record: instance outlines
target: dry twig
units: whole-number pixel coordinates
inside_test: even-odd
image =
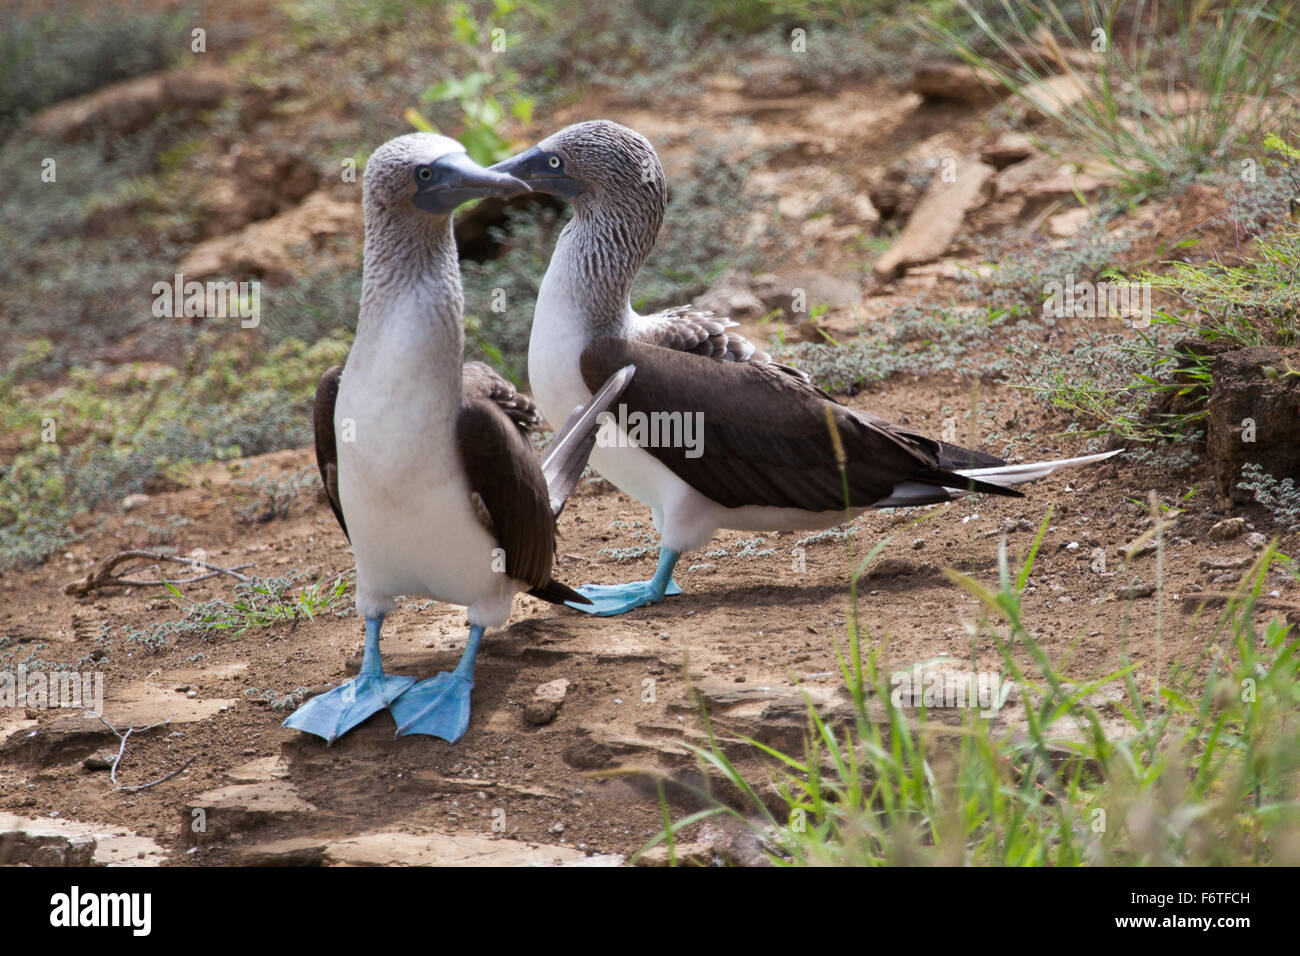
[[[252,565],[246,564],[227,569],[193,558],[139,550],[129,550],[116,553],[106,559],[83,579],[69,583],[63,589],[64,593],[77,597],[83,597],[94,590],[113,587],[172,585],[187,585],[222,575],[230,576],[243,583],[250,582],[251,578],[237,572]],[[153,569],[158,565],[135,566],[120,572],[116,571],[117,566],[129,560],[146,560],[156,562],[170,562],[205,570],[209,573],[174,579],[141,580],[128,578],[126,575]]]

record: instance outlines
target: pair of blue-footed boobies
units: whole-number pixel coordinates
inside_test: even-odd
[[[370,157],[364,179],[365,237],[363,287],[357,333],[345,367],[327,370],[318,387],[314,412],[317,461],[332,509],[351,543],[357,564],[357,610],[365,621],[365,651],[357,678],[307,701],[284,724],[332,741],[386,706],[393,712],[399,734],[424,733],[455,742],[467,730],[476,656],[484,629],[505,624],[515,595],[521,589],[553,603],[583,599],[552,577],[557,514],[584,467],[597,430],[596,417],[616,399],[631,370],[617,372],[596,399],[575,410],[539,462],[526,431],[541,421],[534,404],[485,365],[463,362],[463,298],[450,213],[468,198],[524,194],[529,188],[509,175],[482,169],[452,139],[423,132],[392,139]],[[379,648],[381,624],[398,595],[427,596],[468,607],[470,634],[457,669],[423,681],[383,673]]]
[[[529,350],[529,381],[543,414],[551,417],[586,401],[617,368],[635,364],[636,373],[623,396],[623,421],[672,421],[675,414],[703,423],[702,441],[638,447],[634,441],[598,442],[590,463],[604,478],[650,507],[662,540],[658,568],[653,580],[578,589],[588,602],[574,607],[612,616],[681,592],[671,575],[680,555],[703,546],[719,528],[754,530],[823,529],[871,507],[925,505],[975,492],[1019,496],[1010,486],[1038,479],[1060,467],[1099,461],[1115,453],[1011,466],[997,457],[942,442],[834,401],[799,370],[779,364],[730,329],[737,323],[683,307],[643,317],[630,307],[634,279],[652,249],[668,203],[664,170],[652,145],[638,133],[607,120],[571,125],[526,151],[491,168],[526,181],[533,190],[569,199],[574,216],[562,231],[538,294]],[[842,473],[829,429],[833,422],[845,459]]]
[[[456,741],[467,728],[475,659],[484,629],[504,624],[518,590],[603,615],[618,614],[680,592],[671,575],[681,555],[704,545],[717,530],[823,529],[872,507],[930,504],[974,492],[1020,496],[1011,486],[1109,454],[1019,465],[937,440],[836,402],[801,371],[778,363],[733,331],[734,322],[684,307],[642,317],[630,307],[631,285],[654,244],[667,204],[666,177],[654,149],[644,137],[612,122],[573,125],[488,171],[477,167],[451,139],[416,133],[388,142],[371,157],[364,176],[365,260],[359,328],[345,368],[327,371],[318,389],[315,412],[317,458],[328,497],[357,557],[357,610],[367,623],[364,658],[358,678],[310,700],[284,723],[333,740],[382,708],[391,708],[400,733],[425,733]],[[537,407],[482,363],[463,365],[463,302],[450,213],[471,196],[510,196],[531,190],[571,199],[575,216],[562,232],[539,292],[530,344],[529,377],[541,411],[553,422],[568,418],[540,463],[523,433],[540,420]],[[573,590],[551,579],[556,517],[589,456],[598,473],[651,508],[663,542],[653,580]],[[471,633],[456,671],[421,682],[383,673],[378,645],[382,621],[399,594],[427,596],[467,606]],[[638,446],[626,440],[596,442],[616,402],[622,420],[676,415],[703,422],[702,443]]]

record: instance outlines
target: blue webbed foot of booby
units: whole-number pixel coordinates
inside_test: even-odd
[[[654,579],[615,585],[588,585],[575,589],[592,603],[585,605],[567,602],[568,606],[598,616],[615,616],[640,607],[661,602],[665,596],[681,595],[682,590],[672,579],[672,572],[680,556],[679,552],[661,548],[657,571]]]
[[[388,675],[383,672],[379,652],[379,634],[383,616],[366,620],[366,641],[362,666],[357,677],[330,691],[317,695],[300,707],[284,721],[282,726],[318,735],[330,744],[380,710],[388,708],[416,682],[414,677]]]
[[[484,628],[473,626],[460,661],[452,673],[443,672],[410,688],[391,708],[398,726],[396,735],[423,734],[439,737],[451,743],[458,741],[468,729],[470,714],[470,697],[474,682],[475,662]]]

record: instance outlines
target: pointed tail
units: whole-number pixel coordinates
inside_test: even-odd
[[[542,461],[542,469],[547,485],[550,504],[554,516],[559,516],[569,495],[582,474],[595,443],[600,422],[598,420],[622,395],[635,373],[635,366],[629,365],[622,368],[608,379],[585,406],[576,407],[544,451]]]
[[[1096,463],[1110,458],[1121,453],[1122,448],[1108,452],[1072,458],[1022,464],[965,469],[957,469],[956,473],[969,478],[974,478],[1003,487],[1008,487],[1033,481],[1046,476],[1059,468]]]
[[[1058,460],[1012,465],[1005,464],[987,467],[951,469],[955,474],[1001,488],[1007,488],[1039,479],[1060,468],[1100,462],[1120,453],[1120,449],[1110,452]],[[873,507],[907,507],[944,502],[965,496],[973,491],[981,491],[980,487],[966,488],[943,487],[909,480],[895,486],[889,496],[875,503]]]

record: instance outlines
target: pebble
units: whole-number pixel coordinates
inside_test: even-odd
[[[1209,531],[1210,540],[1225,541],[1238,537],[1244,532],[1246,523],[1244,517],[1237,517],[1220,521],[1211,527]]]

